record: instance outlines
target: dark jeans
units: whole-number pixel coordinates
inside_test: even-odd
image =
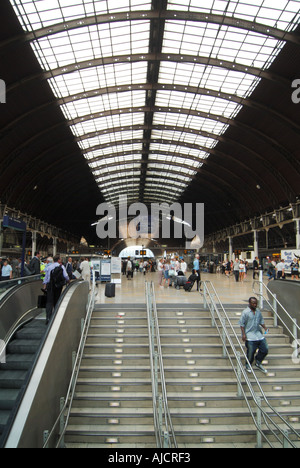
[[[265,339],[261,341],[247,341],[246,343],[247,353],[247,357],[251,365],[252,365],[256,351],[258,350],[258,354],[256,356],[256,362],[260,363],[260,365],[267,356],[269,351],[268,344],[266,339]]]
[[[46,314],[46,319],[48,322],[51,318],[54,309],[61,295],[62,291],[63,288],[56,288],[52,286],[49,284],[47,288],[47,293]]]
[[[201,287],[202,282],[201,279],[201,271],[199,270],[195,270],[198,276],[197,283],[197,290],[198,292]]]

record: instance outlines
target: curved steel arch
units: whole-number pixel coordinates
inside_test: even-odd
[[[15,88],[33,80],[50,79],[54,77],[86,69],[93,68],[100,66],[124,63],[147,62],[159,63],[162,62],[188,63],[199,64],[231,70],[249,74],[261,78],[275,82],[285,87],[290,88],[291,84],[289,80],[281,76],[270,71],[257,68],[224,60],[211,58],[211,57],[192,56],[181,54],[147,53],[149,54],[136,54],[107,57],[80,62],[76,62],[63,67],[59,67],[50,71],[43,71],[39,73],[31,75],[18,82],[12,84],[7,87],[7,93],[10,93]]]
[[[209,88],[196,87],[187,85],[169,84],[160,83],[152,84],[147,83],[145,84],[139,84],[116,86],[98,89],[84,93],[74,95],[58,99],[58,103],[62,105],[75,102],[81,100],[93,98],[104,95],[113,94],[131,91],[173,91],[198,95],[208,96],[239,104],[271,114],[275,118],[283,122],[291,128],[295,128],[298,132],[300,128],[296,123],[274,109],[264,105],[250,98],[244,98],[234,94],[235,93],[226,93],[221,91],[217,91]],[[107,115],[111,112],[117,111],[119,108],[108,110],[75,118],[69,121],[75,124],[95,118],[105,117]],[[128,108],[124,108],[124,110],[134,109],[147,113],[149,106],[138,106],[140,107]],[[155,111],[162,106],[155,106]],[[197,112],[196,110],[191,112]]]
[[[248,166],[241,161],[235,158],[229,154],[226,154],[214,148],[206,152],[217,155],[221,157],[226,165],[226,160],[230,159],[233,162],[249,173],[257,182],[261,187],[265,186],[266,182],[262,179],[260,174],[256,172],[253,168]],[[200,159],[193,156],[187,156],[179,152],[159,151],[150,151],[149,155],[154,154],[179,158],[184,160],[188,159],[206,165],[208,164],[217,167],[217,165],[210,160],[206,159]],[[272,204],[273,204],[276,197],[271,184],[269,184],[266,192],[267,196]],[[119,156],[116,154],[104,158],[108,160],[115,157]],[[218,167],[224,167],[224,169],[228,171],[228,168],[218,163]],[[172,165],[172,161],[167,161],[163,163]],[[186,166],[188,168],[193,171],[193,166]],[[137,149],[134,153],[137,154],[141,154]],[[155,164],[155,160],[147,161]],[[234,177],[234,173],[230,171],[230,175]],[[118,153],[121,157],[123,153]],[[173,179],[172,182],[176,181],[176,179]],[[127,152],[130,154],[133,152]],[[184,166],[178,165],[182,167]],[[156,162],[159,163],[159,161]]]
[[[279,172],[279,171],[274,168],[270,162],[266,161],[265,157],[255,152],[249,148],[244,146],[242,143],[232,140],[223,136],[218,136],[218,140],[230,143],[230,144],[239,145],[243,151],[247,151],[260,161],[262,165],[268,168],[277,180],[281,185],[288,198],[291,199],[291,193],[288,182]],[[199,150],[204,148],[194,144],[184,142],[184,143],[180,142],[176,142],[173,140],[168,140],[156,139],[152,142],[163,143],[173,145],[184,146],[190,148]],[[118,146],[124,144],[124,140],[119,142],[114,142],[114,146]],[[140,140],[129,140],[133,143],[136,142],[140,143]],[[106,144],[102,147],[108,147],[111,145],[107,146]],[[100,147],[103,145],[99,145]],[[291,168],[293,167],[291,164]],[[293,195],[296,196],[296,194]]]
[[[249,194],[246,187],[242,187],[241,190],[239,188],[235,189],[233,185],[231,185],[226,181],[222,178],[215,174],[209,173],[210,178],[215,179],[217,182],[230,188],[236,192],[236,194],[243,192],[247,195],[245,199],[248,204]],[[148,173],[152,172],[161,174],[166,173],[166,174],[170,173],[176,175],[182,175],[182,171],[181,173],[179,169],[183,166],[180,164],[173,164],[174,167],[178,167],[178,170],[161,168],[148,168]],[[250,199],[256,202],[254,206],[259,206],[260,202],[258,197],[256,198],[254,194],[251,194]],[[198,168],[192,171],[198,173],[202,171],[202,168]],[[195,179],[196,175],[185,175],[191,179]],[[110,171],[111,175],[120,172],[117,170],[115,171]],[[123,165],[131,164],[131,162],[125,163],[124,161]],[[113,168],[114,164],[106,166]],[[208,182],[207,178],[206,180],[207,184]],[[188,169],[191,170],[190,166]],[[214,185],[211,183],[212,187]],[[237,176],[234,177],[237,178]]]
[[[149,129],[177,131],[176,132],[184,134],[184,133],[189,134],[198,135],[214,140],[235,145],[240,146],[243,151],[247,151],[257,158],[262,160],[264,157],[255,151],[248,147],[244,146],[241,142],[231,139],[225,135],[220,135],[211,133],[206,131],[191,129],[186,130],[185,127],[177,127],[173,125],[169,126],[165,125],[152,125]],[[155,138],[151,139],[151,143],[162,143],[166,141],[166,144],[187,147],[198,150],[202,151],[209,152],[209,147],[205,147],[200,145],[186,142],[181,142],[176,140],[165,140]],[[142,141],[138,140],[121,140],[117,142],[106,143],[102,145],[97,145],[97,149],[105,148],[120,146],[126,144],[125,142],[138,143]],[[81,141],[98,136],[98,132],[94,132],[84,135],[77,139],[77,141]],[[90,150],[84,149],[85,153],[95,151],[94,146],[88,149]],[[124,131],[130,131],[132,127],[123,127]],[[112,131],[109,133],[114,133],[116,129],[109,129]],[[147,143],[149,140],[142,140],[143,143]],[[294,169],[292,165],[290,167]]]
[[[154,114],[165,113],[198,117],[224,124],[244,130],[272,145],[272,147],[276,147],[278,152],[280,152],[282,156],[289,160],[291,156],[280,143],[261,131],[251,126],[237,120],[201,111],[193,110],[185,108],[163,107],[159,106],[149,107],[146,106],[141,109],[140,107],[134,108],[121,108],[110,111],[101,112],[98,114],[91,114],[77,119],[73,121],[69,121],[69,125],[76,124],[91,120],[98,117],[100,118],[112,115],[119,115],[134,114],[142,112],[150,112]],[[126,127],[115,127],[97,131],[94,136],[105,135],[111,133],[120,132]],[[139,124],[129,127],[133,130],[152,130],[153,126]],[[300,170],[300,160],[295,165],[295,161],[293,161],[293,166],[298,165]],[[286,121],[286,124],[291,128],[290,123]],[[77,141],[81,140],[81,137],[77,137]],[[190,132],[188,127],[186,133]]]
[[[145,10],[143,11],[136,11],[95,15],[88,17],[83,17],[79,18],[36,30],[32,33],[27,33],[22,37],[12,38],[11,43],[15,40],[22,40],[31,41],[75,29],[102,24],[127,21],[147,21],[154,20],[165,21],[169,20],[178,21],[187,21],[217,24],[221,26],[226,26],[246,30],[288,42],[300,45],[300,37],[296,34],[255,22],[236,17],[207,13],[178,11],[176,10]]]
[[[147,54],[136,54],[105,57],[73,63],[68,65],[47,71],[37,75],[33,75],[27,79],[30,80],[38,77],[40,78],[49,79],[66,74],[100,66],[124,63],[145,62],[149,63],[150,62],[165,62],[186,63],[199,64],[226,69],[245,73],[279,83],[282,85],[290,88],[291,84],[289,80],[270,71],[221,59],[216,59],[211,57],[193,56],[183,54],[149,53]],[[11,88],[9,87],[7,91],[9,92]]]

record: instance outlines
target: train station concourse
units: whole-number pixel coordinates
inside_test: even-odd
[[[300,448],[300,91],[300,0],[31,0],[0,0],[0,448],[102,448],[104,462],[133,462],[142,466],[163,450],[174,454],[173,461],[191,463],[200,448]]]

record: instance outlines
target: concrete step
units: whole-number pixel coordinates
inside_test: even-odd
[[[117,306],[105,310],[101,307],[94,313],[77,384],[75,397],[66,438],[67,446],[126,447],[155,447],[153,420],[152,393],[150,374],[148,328],[145,311],[137,306],[123,310]],[[222,343],[216,329],[212,327],[209,312],[196,305],[191,307],[185,306],[179,309],[173,306],[158,308],[160,330],[169,405],[179,447],[243,446],[256,447],[256,429],[245,401],[237,397],[237,385],[235,376],[228,359],[223,357]],[[291,359],[292,349],[281,327],[273,327],[273,318],[264,314],[270,333],[268,337],[270,353],[266,361],[268,376],[254,370],[261,385],[268,395],[274,407],[282,412],[286,418],[300,418],[299,366],[294,366]],[[236,332],[240,337],[239,316],[246,306],[235,306],[229,312]],[[249,376],[253,382],[255,391],[259,391],[253,377]],[[248,389],[243,385],[247,394]]]
[[[89,425],[69,425],[65,437],[66,444],[75,443],[90,443],[103,444],[108,447],[114,445],[125,444],[126,448],[130,444],[135,444],[136,448],[142,447],[146,444],[149,444],[153,449],[156,445],[156,440],[153,425],[148,425],[120,426],[111,425],[104,424],[106,425],[96,425],[92,427]]]

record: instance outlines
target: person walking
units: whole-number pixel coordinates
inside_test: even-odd
[[[36,251],[34,256],[30,262],[29,267],[29,269],[33,275],[39,275],[41,271],[41,260],[40,262],[41,255],[39,251]]]
[[[1,275],[0,280],[3,281],[8,281],[12,279],[12,267],[9,265],[8,260],[4,260],[3,263],[3,265],[1,271]]]
[[[249,298],[249,307],[243,311],[239,324],[241,328],[243,342],[245,342],[247,351],[247,357],[251,367],[255,359],[256,362],[255,367],[267,375],[267,370],[263,367],[262,363],[267,356],[269,351],[268,344],[265,336],[268,332],[261,312],[258,308],[258,300],[254,297]],[[246,367],[247,372],[251,373],[252,369],[247,362]],[[263,335],[260,326],[265,330],[265,335]],[[255,354],[258,349],[256,357]]]
[[[201,280],[200,263],[200,257],[197,253],[193,263],[193,268],[196,272],[197,276],[197,291],[199,291],[201,286]]]
[[[278,281],[280,279],[285,279],[285,264],[283,259],[281,259],[279,263],[278,263],[276,267],[277,277]]]
[[[253,280],[257,279],[256,278],[256,275],[259,279],[259,266],[260,268],[259,258],[257,257],[255,257],[255,260],[253,262]]]
[[[237,258],[234,263],[233,270],[236,282],[239,282],[240,274],[240,262],[238,258]]]
[[[46,311],[46,325],[48,325],[52,315],[54,309],[61,295],[63,287],[70,282],[70,280],[65,268],[62,264],[62,261],[59,255],[54,257],[54,262],[49,265],[46,270],[46,275],[43,283],[46,285],[47,296]]]
[[[88,282],[89,283],[89,287],[91,290],[91,269],[89,261],[90,260],[86,257],[80,266],[81,270],[81,273],[83,280]]]

